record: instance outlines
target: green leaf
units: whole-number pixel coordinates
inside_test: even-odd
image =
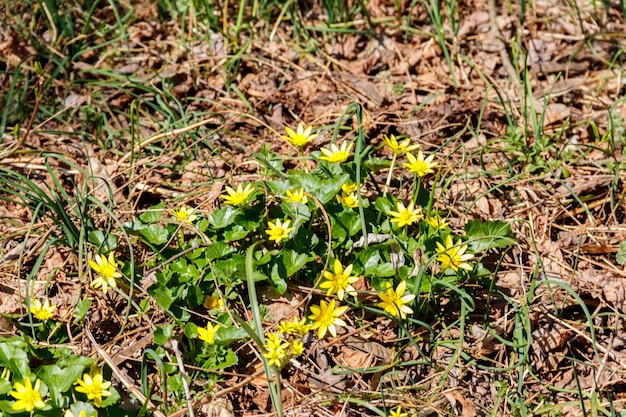
[[[165,326],[157,325],[154,332],[154,341],[156,344],[161,346],[165,344],[173,335],[174,328],[174,324],[170,324]]]
[[[0,364],[9,369],[13,373],[15,380],[22,381],[29,375],[29,362],[28,357],[25,351],[11,342],[5,342],[0,344]]]
[[[157,283],[152,285],[148,288],[148,294],[154,297],[158,304],[160,306],[166,310],[170,309],[169,308],[175,300],[170,289],[162,285]]]
[[[198,270],[195,265],[189,264],[185,258],[180,258],[171,263],[171,270],[179,274],[178,279],[180,283],[190,282],[196,280],[200,274]]]
[[[145,224],[140,221],[136,220],[133,221],[124,223],[123,227],[128,233],[132,234],[137,235],[143,230],[147,228]]]
[[[207,218],[214,229],[222,229],[234,223],[235,219],[237,215],[241,214],[241,212],[231,206],[226,207],[215,211]]]
[[[298,189],[302,187],[307,192],[315,196],[324,205],[335,198],[341,187],[350,177],[346,174],[340,175],[326,180],[320,177],[310,174],[297,171],[289,171],[290,176],[289,179],[294,188]]]
[[[200,287],[196,285],[191,285],[188,289],[188,291],[186,299],[188,304],[190,308],[194,309],[198,307],[203,304],[204,298],[204,294]]]
[[[79,401],[75,401],[69,408],[73,415],[77,417],[80,416],[81,411],[84,411],[86,417],[97,417],[98,414],[96,409],[90,404],[85,402]]]
[[[625,241],[620,244],[620,246],[619,250],[616,254],[616,262],[621,265],[625,263],[626,263],[626,241]]]
[[[482,222],[479,220],[473,220],[466,223],[465,228],[466,233],[470,238],[469,244],[474,252],[481,252],[495,248],[505,248],[514,244],[517,242],[513,235],[510,224],[500,221],[494,221]]]
[[[374,208],[381,213],[386,214],[391,210],[395,210],[397,209],[396,204],[390,196],[386,196],[388,197],[378,197],[375,202],[374,204]]]
[[[364,162],[364,166],[368,169],[375,173],[383,169],[387,169],[391,166],[391,162],[389,159],[383,158],[374,157],[370,157]]]
[[[349,210],[343,210],[340,212],[330,216],[331,220],[333,240],[344,241],[347,237],[352,236],[361,231],[360,217],[355,211]]]
[[[277,262],[273,264],[271,269],[270,276],[270,281],[273,285],[277,292],[281,295],[285,293],[287,289],[287,285],[286,278],[287,278],[285,269],[282,264]]]
[[[150,224],[148,227],[140,231],[141,236],[145,238],[149,243],[156,245],[161,245],[165,243],[169,240],[169,234],[167,230],[163,227],[156,224]]]
[[[42,366],[38,375],[44,383],[48,386],[50,396],[56,406],[60,407],[63,406],[63,398],[62,394],[70,389],[74,382],[80,378],[85,368],[80,365],[72,365],[62,368],[56,365],[48,365],[46,366]]]
[[[0,395],[2,395],[6,394],[10,391],[12,390],[12,385],[9,381],[2,379],[0,379]]]
[[[219,360],[215,365],[214,369],[223,369],[234,365],[238,363],[238,358],[234,352],[230,349],[227,349],[224,355],[220,356]]]
[[[118,247],[117,240],[115,236],[111,234],[106,234],[100,230],[95,230],[88,233],[88,241],[99,248],[98,252],[101,254],[106,254],[114,250]]]
[[[121,397],[118,391],[113,387],[109,387],[107,390],[111,393],[111,395],[106,397],[103,397],[101,403],[100,408],[104,409],[105,408],[115,404],[120,401]]]
[[[81,322],[86,316],[91,306],[92,302],[90,299],[86,298],[77,303],[77,304],[74,311],[74,318],[73,323],[75,324]]]
[[[237,250],[232,246],[222,241],[217,241],[213,243],[213,244],[206,248],[205,252],[208,259],[213,260],[223,258],[237,251]]]
[[[166,204],[162,203],[152,207],[146,211],[139,215],[139,220],[141,220],[144,224],[148,224],[155,223],[160,220],[163,216],[163,209]]]
[[[236,224],[230,226],[226,229],[224,233],[224,237],[225,241],[230,242],[238,241],[244,239],[250,232],[250,230],[245,228],[242,225]]]
[[[242,282],[245,277],[245,258],[241,255],[233,255],[231,258],[221,261],[216,262],[213,269],[219,283],[226,285],[236,285]]]
[[[249,338],[248,332],[242,327],[237,327],[232,326],[228,327],[222,327],[216,335],[216,342],[223,344],[228,344],[232,342],[238,341]]]
[[[286,277],[290,277],[300,270],[307,263],[308,257],[307,255],[297,252],[293,250],[285,250],[282,255],[282,261],[284,268],[286,272]]]

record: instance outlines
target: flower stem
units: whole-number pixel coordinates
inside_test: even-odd
[[[383,197],[385,197],[388,191],[390,184],[392,176],[392,174],[395,164],[397,156],[398,155],[394,152],[393,156],[389,170],[383,193]]]

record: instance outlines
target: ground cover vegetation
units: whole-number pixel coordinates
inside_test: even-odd
[[[429,416],[433,415],[604,416],[625,415],[626,372],[624,179],[626,3],[606,0],[513,2],[441,0],[309,1],[110,1],[4,0],[0,17],[0,258],[0,415],[61,417],[128,416]]]

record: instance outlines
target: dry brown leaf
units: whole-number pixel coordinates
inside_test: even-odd
[[[445,395],[453,407],[457,407],[457,405],[460,405],[462,417],[474,417],[478,415],[475,407],[471,400],[464,397],[459,390],[453,390],[455,391],[446,392]]]

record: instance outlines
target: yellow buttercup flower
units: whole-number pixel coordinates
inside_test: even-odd
[[[399,142],[393,134],[388,137],[387,135],[383,135],[383,140],[390,150],[396,154],[399,154],[409,152],[419,148],[420,146],[419,144],[411,145],[411,142],[408,138]]]
[[[296,131],[287,126],[285,129],[287,133],[287,136],[280,136],[284,139],[293,145],[299,147],[303,147],[313,141],[317,136],[316,134],[312,134],[312,126],[304,127],[302,123],[298,123]]]
[[[214,325],[208,322],[205,328],[197,327],[198,334],[198,338],[208,343],[209,344],[213,344],[215,341],[216,332],[217,333],[221,326],[220,324]]]
[[[223,310],[224,308],[224,303],[222,299],[222,298],[214,296],[207,296],[203,302],[203,306],[208,310],[215,310],[213,309]]]
[[[345,194],[345,193],[341,195],[337,195],[337,198],[340,203],[345,206],[349,208],[355,208],[359,206],[358,199],[356,193]]]
[[[349,194],[356,193],[357,191],[357,186],[355,183],[348,181],[342,185],[341,190],[344,192],[342,193]]]
[[[413,310],[405,304],[410,303],[415,298],[415,294],[404,294],[406,290],[406,281],[401,281],[395,291],[391,285],[385,292],[378,293],[378,296],[382,301],[377,305],[384,309],[389,315],[400,317],[401,319],[405,319],[407,314],[412,314]]]
[[[350,264],[344,269],[341,263],[338,259],[335,259],[333,267],[334,272],[326,271],[324,273],[325,281],[320,284],[320,288],[327,289],[327,295],[337,294],[340,301],[344,299],[344,294],[357,295],[356,291],[351,284],[357,282],[359,278],[356,276],[350,276],[354,265]]]
[[[296,356],[300,355],[305,352],[305,348],[303,342],[298,340],[293,340],[291,343],[289,348],[292,355]]]
[[[269,228],[265,230],[268,236],[268,240],[272,240],[278,243],[288,238],[289,234],[293,229],[293,227],[288,227],[290,223],[290,220],[285,220],[283,224],[279,218],[273,223],[268,221],[268,226]]]
[[[409,162],[402,164],[409,169],[409,171],[416,174],[420,177],[422,177],[429,173],[434,173],[434,169],[437,165],[437,163],[433,161],[435,155],[431,155],[426,158],[425,159],[423,153],[419,150],[417,157],[416,157],[410,153],[406,155]]]
[[[50,305],[49,301],[47,298],[43,304],[38,299],[34,299],[31,304],[30,311],[34,317],[43,322],[48,320],[54,317],[54,312],[56,308],[56,305]]]
[[[254,189],[251,184],[246,184],[245,189],[240,183],[235,190],[228,186],[225,187],[226,193],[222,194],[221,197],[224,201],[224,203],[231,205],[236,206],[242,205],[246,203],[248,198],[254,191]]]
[[[426,223],[430,225],[433,229],[440,230],[445,228],[448,226],[448,222],[444,219],[442,218],[438,215],[432,215],[434,216],[430,216],[425,219]]]
[[[107,390],[112,384],[108,381],[104,381],[101,373],[96,372],[92,375],[85,373],[82,379],[77,380],[76,383],[80,386],[76,387],[76,391],[87,395],[88,400],[93,400],[96,407],[100,407],[102,401],[102,397],[110,396],[111,392]]]
[[[281,320],[277,327],[277,331],[286,335],[295,334],[295,335],[304,336],[310,329],[310,325],[305,323],[305,319],[299,320],[297,316],[290,321]]]
[[[313,321],[311,329],[318,329],[318,337],[322,340],[328,331],[333,336],[337,336],[337,326],[346,326],[345,321],[339,318],[342,315],[347,311],[348,307],[346,306],[340,307],[336,307],[335,301],[334,299],[327,303],[322,299],[319,306],[314,305],[310,307],[311,314],[308,318]]]
[[[113,252],[109,252],[108,257],[99,254],[95,255],[94,260],[88,260],[89,264],[94,271],[100,275],[100,276],[92,281],[90,285],[95,288],[101,288],[105,295],[109,287],[115,288],[117,285],[116,278],[121,278],[122,274],[118,270],[118,265],[115,260]]]
[[[403,203],[399,202],[397,204],[397,211],[389,211],[388,214],[392,216],[391,223],[397,223],[398,227],[402,227],[406,225],[411,225],[424,217],[422,211],[421,207],[415,208],[412,202],[406,208]]]
[[[276,333],[271,333],[267,335],[265,347],[266,352],[262,355],[268,359],[269,366],[274,365],[279,368],[282,366],[282,362],[287,356],[287,351],[290,347],[290,344],[286,342]]]
[[[24,384],[17,382],[13,385],[13,390],[8,393],[16,400],[12,406],[11,406],[13,410],[31,412],[35,409],[40,409],[45,407],[45,403],[42,398],[40,391],[39,392],[41,381],[37,379],[33,388],[30,379],[26,378]]]
[[[197,219],[197,215],[194,213],[194,209],[188,206],[183,206],[176,210],[169,210],[175,216],[177,221],[181,223],[186,223],[191,224]]]
[[[390,417],[409,417],[408,413],[403,410],[401,406],[398,406],[395,410],[391,410],[389,416]]]
[[[341,163],[346,161],[350,157],[350,153],[354,143],[348,143],[344,141],[339,148],[335,143],[331,144],[330,149],[325,148],[321,148],[320,151],[325,156],[321,156],[320,159],[333,163]]]
[[[464,269],[470,271],[473,269],[471,265],[466,262],[474,257],[474,255],[465,253],[468,248],[467,244],[461,246],[461,239],[457,240],[456,244],[453,243],[452,235],[447,235],[445,241],[445,246],[438,242],[436,242],[436,252],[440,254],[437,259],[441,264],[442,271],[448,268],[452,268],[456,273],[460,269]]]
[[[285,200],[289,201],[290,202],[306,204],[308,202],[308,198],[305,194],[304,188],[300,188],[299,190],[295,189],[286,191],[286,196]]]

